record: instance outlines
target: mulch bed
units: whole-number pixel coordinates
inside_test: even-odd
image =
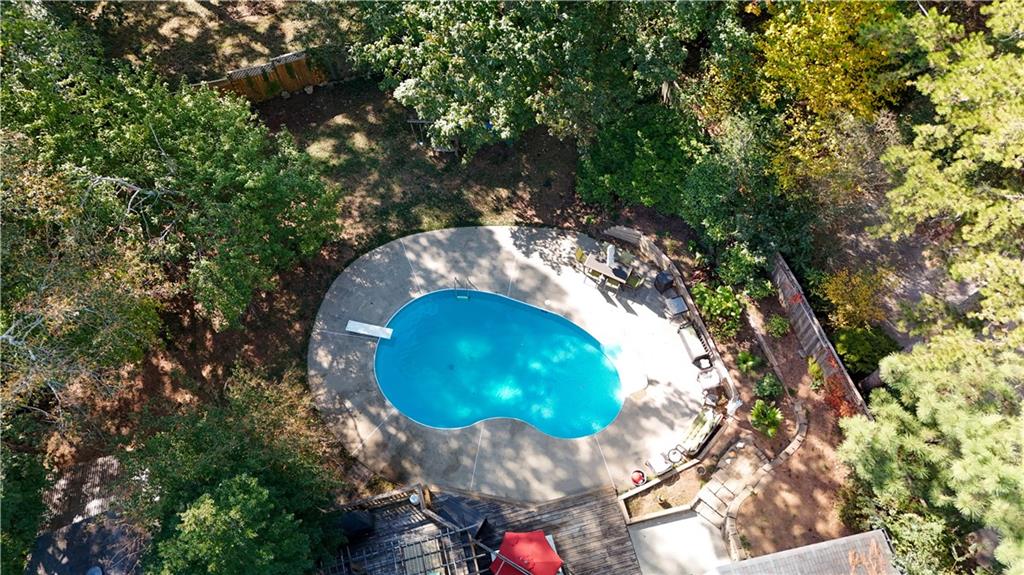
[[[668,508],[684,506],[689,504],[697,495],[704,483],[698,475],[695,467],[691,467],[676,474],[655,486],[641,493],[626,500],[626,506],[630,516],[634,518],[664,510]]]
[[[796,336],[792,332],[781,339],[767,338],[767,342],[779,365],[785,387],[795,389],[808,414],[808,430],[802,446],[763,483],[760,492],[748,499],[740,509],[737,524],[750,555],[758,556],[849,535],[838,514],[838,491],[845,481],[844,465],[838,460],[835,451],[842,439],[836,418],[825,403],[823,394],[811,390],[806,368],[806,359],[802,357]],[[784,314],[781,305],[774,299],[758,302],[759,309],[766,318],[772,314]]]

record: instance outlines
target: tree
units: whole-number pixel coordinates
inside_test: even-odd
[[[181,413],[159,418],[141,431],[145,440],[120,452],[126,495],[123,506],[124,515],[151,534],[159,556],[147,559],[159,561],[163,542],[171,541],[166,559],[193,561],[197,559],[183,550],[205,527],[219,528],[209,513],[228,504],[215,493],[219,486],[243,474],[252,477],[260,486],[248,495],[259,499],[264,488],[274,503],[274,517],[260,515],[248,517],[265,530],[287,523],[307,543],[308,556],[316,560],[332,553],[340,542],[337,530],[331,527],[333,490],[340,487],[340,462],[334,460],[326,432],[318,423],[308,395],[295,371],[288,371],[280,382],[270,382],[261,374],[243,369],[235,372],[227,384],[225,405],[184,409]],[[192,521],[187,530],[192,534],[183,538],[179,528],[187,510]],[[254,545],[266,537],[253,535],[245,545]],[[296,562],[307,555],[289,555]],[[289,539],[289,550],[297,543]],[[237,503],[247,509],[248,503]]]
[[[954,278],[978,284],[982,299],[973,317],[986,323],[992,333],[1004,333],[1017,345],[1024,345],[1024,133],[1018,128],[1024,121],[1024,12],[1018,0],[984,5],[989,31],[966,35],[963,28],[932,8],[927,17],[915,18],[916,40],[927,53],[929,68],[914,84],[934,105],[935,121],[915,126],[913,143],[891,147],[883,157],[898,183],[888,195],[887,222],[881,231],[895,238],[909,235],[921,224],[937,229]]]
[[[888,190],[889,180],[879,159],[886,146],[900,141],[893,116],[881,109],[885,103],[894,101],[905,90],[906,80],[916,72],[921,59],[908,38],[906,20],[898,2],[799,2],[769,3],[769,17],[755,41],[763,56],[759,85],[762,104],[774,110],[781,126],[770,166],[783,192],[795,200],[812,202],[820,225],[831,226],[843,221],[846,210],[861,208],[867,195]]]
[[[158,343],[158,296],[166,291],[159,269],[144,257],[137,212],[125,210],[116,185],[83,172],[67,176],[51,172],[35,159],[38,151],[22,136],[0,130],[0,148],[6,161],[0,183],[0,199],[4,207],[4,240],[0,250],[0,266],[4,298],[0,314],[0,347],[4,371],[0,400],[18,405],[41,404],[40,390],[47,390],[55,410],[50,415],[57,424],[67,424],[69,411],[82,407],[66,399],[69,387],[80,395],[117,389],[122,367],[140,360],[145,350]]]
[[[957,527],[961,537],[978,522],[996,528],[1003,536],[996,557],[1007,566],[1020,566],[1024,560],[1024,424],[1019,386],[1024,379],[1024,359],[1015,348],[980,339],[963,328],[944,333],[906,353],[889,356],[881,362],[881,378],[893,391],[877,390],[871,396],[872,421],[860,415],[840,421],[846,438],[839,450],[840,457],[870,488],[882,509],[940,515]]]
[[[829,319],[836,328],[863,328],[884,321],[886,316],[882,303],[882,295],[887,281],[888,273],[884,270],[878,269],[873,271],[867,270],[852,272],[848,269],[844,268],[826,276],[822,284],[822,291],[832,308],[829,314]]]
[[[608,203],[618,200],[645,205],[680,217],[700,234],[701,239],[713,252],[721,252],[725,279],[748,287],[765,260],[764,252],[775,249],[794,254],[807,253],[802,247],[807,236],[799,231],[806,223],[806,214],[799,208],[780,197],[762,162],[766,156],[758,150],[767,142],[758,139],[758,126],[750,118],[735,116],[722,121],[717,127],[717,136],[709,134],[690,111],[650,103],[637,108],[601,130],[593,143],[581,153],[577,170],[577,192],[586,200]]]
[[[247,102],[240,98],[184,85],[172,90],[150,70],[126,67],[108,68],[98,59],[93,43],[78,32],[58,28],[38,5],[11,5],[4,13],[2,46],[5,56],[0,97],[5,112],[2,125],[10,131],[20,131],[37,145],[37,161],[66,178],[83,173],[114,188],[122,208],[136,215],[138,229],[134,239],[143,246],[145,259],[165,267],[165,275],[192,292],[201,309],[222,329],[238,320],[256,289],[270,288],[274,274],[299,257],[310,254],[327,239],[334,228],[336,191],[325,189],[311,161],[286,134],[271,136],[266,127],[255,122]]]
[[[772,3],[771,14],[756,44],[764,53],[762,94],[769,106],[782,98],[799,102],[816,116],[827,116],[839,111],[850,111],[862,116],[869,116],[880,103],[892,99],[900,87],[900,76],[894,73],[900,66],[898,50],[894,50],[893,23],[902,17],[894,2],[834,3],[802,3]]]
[[[50,485],[48,474],[42,463],[42,457],[32,442],[32,433],[28,432],[29,418],[13,413],[5,406],[0,413],[0,425],[3,440],[0,444],[0,541],[0,571],[7,573],[23,573],[30,552],[47,509],[42,497],[44,492]]]
[[[242,474],[223,481],[209,494],[203,494],[180,514],[172,535],[158,544],[155,573],[166,575],[193,573],[280,575],[305,572],[312,568],[309,540],[292,513],[279,513],[269,491],[250,475]]]
[[[514,138],[534,125],[543,124],[558,136],[589,139],[596,127],[613,120],[640,100],[658,93],[664,85],[678,79],[688,55],[686,44],[694,40],[706,22],[712,8],[698,3],[560,3],[556,2],[442,3],[417,2],[400,4],[376,3],[359,6],[364,36],[353,44],[352,53],[358,63],[385,76],[384,84],[402,104],[414,108],[420,117],[431,122],[431,136],[442,141],[457,140],[471,153],[484,144]]]

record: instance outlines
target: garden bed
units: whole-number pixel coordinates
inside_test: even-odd
[[[693,466],[673,474],[652,487],[642,491],[624,500],[629,518],[635,519],[668,509],[689,506],[692,502],[705,482],[697,472],[697,466]]]
[[[796,434],[796,399],[802,404],[808,416],[808,432],[800,448],[761,484],[761,489],[742,504],[737,522],[742,544],[753,557],[847,535],[838,513],[838,492],[845,479],[844,468],[834,452],[841,441],[836,419],[825,402],[825,395],[811,390],[806,361],[793,331],[777,338],[765,335],[763,339],[775,361],[785,392],[777,403],[785,419],[774,438],[769,438],[754,429],[749,422],[750,411],[755,399],[754,387],[762,377],[773,370],[745,312],[739,333],[731,339],[717,339],[723,359],[735,382],[743,405],[715,439],[714,445],[729,445],[741,436],[753,438],[753,443],[772,459],[784,450]],[[661,243],[677,264],[688,283],[706,279],[708,273],[694,266],[682,243],[663,236]],[[757,313],[765,320],[775,315],[785,316],[785,310],[775,297],[768,297],[755,303]],[[738,366],[749,361],[749,356],[740,358],[742,352],[762,359],[755,369],[740,370]]]
[[[808,430],[801,448],[774,470],[769,480],[741,506],[737,520],[739,532],[747,550],[753,557],[840,537],[848,534],[838,515],[838,493],[845,480],[845,468],[834,452],[842,439],[835,416],[826,404],[824,395],[811,389],[806,360],[802,355],[795,335],[790,333],[781,338],[765,338],[776,360],[786,386],[793,389],[806,410],[808,421]],[[764,317],[782,313],[782,307],[773,297],[757,303],[757,308]]]

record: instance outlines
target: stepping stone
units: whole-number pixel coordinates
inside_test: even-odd
[[[728,491],[734,496],[739,493],[740,490],[742,490],[746,482],[746,478],[734,478],[726,482],[723,486],[724,489]]]
[[[719,514],[711,507],[702,501],[695,506],[694,511],[700,516],[717,528],[721,528],[723,526],[725,521],[723,516]]]
[[[716,493],[725,486],[723,484],[718,478],[713,478],[707,482],[704,486],[702,490],[707,490],[712,493]]]
[[[709,498],[702,499],[702,502],[710,506],[720,515],[724,517],[728,508],[728,502],[732,500],[732,496],[725,499],[713,495]]]

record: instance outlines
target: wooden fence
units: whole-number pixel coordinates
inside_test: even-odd
[[[201,83],[203,85],[238,94],[255,103],[273,98],[284,92],[294,93],[312,86],[321,85],[327,82],[349,79],[353,74],[344,49],[316,49],[316,59],[305,51],[294,52],[275,57],[267,63],[228,72],[226,77]]]
[[[822,370],[827,385],[833,382],[842,386],[850,403],[860,412],[871,417],[866,404],[862,396],[825,333],[808,302],[800,285],[782,256],[776,252],[771,273],[772,280],[779,292],[780,301],[785,309],[805,355],[814,358]]]

